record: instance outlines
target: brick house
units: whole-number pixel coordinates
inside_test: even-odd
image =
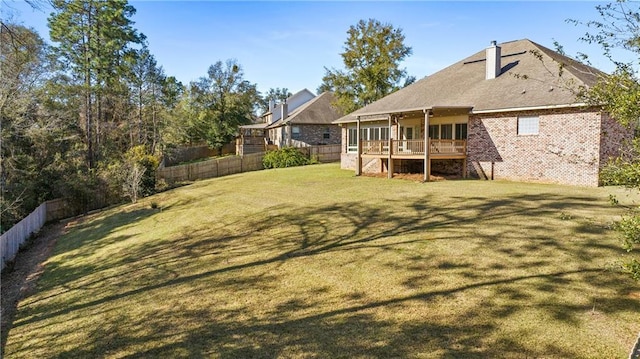
[[[236,151],[239,155],[265,151],[270,145],[279,148],[291,146],[296,147],[306,147],[316,145],[341,144],[341,128],[333,122],[343,115],[332,104],[334,98],[332,93],[326,92],[316,96],[305,88],[289,97],[281,104],[270,103],[268,111],[259,118],[256,124],[241,126],[239,135],[236,141]]]
[[[288,146],[303,147],[314,145],[341,144],[341,131],[339,126],[332,122],[341,117],[341,112],[331,104],[335,98],[331,92],[324,92],[308,101],[289,113],[286,102],[282,108],[282,116],[277,120],[267,125],[265,129],[268,131],[268,140],[275,144],[280,148]]]
[[[423,173],[423,180],[428,181],[431,173],[467,175],[480,178],[555,183],[588,186],[599,186],[599,173],[609,158],[617,156],[621,144],[634,134],[610,118],[598,108],[590,107],[576,100],[575,90],[594,84],[603,73],[596,69],[580,63],[526,39],[499,44],[492,43],[490,47],[335,121],[342,126],[342,168],[355,170],[357,175],[363,172],[387,172],[390,179],[397,172]]]

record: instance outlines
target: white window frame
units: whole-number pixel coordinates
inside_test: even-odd
[[[291,135],[292,139],[299,139],[301,136],[301,128],[298,126],[292,126],[291,129]]]
[[[357,146],[358,148],[357,139],[357,128],[355,127],[348,127],[347,130],[347,152],[352,153],[358,152],[357,151]]]
[[[539,116],[518,116],[517,121],[517,136],[524,136],[539,135]]]

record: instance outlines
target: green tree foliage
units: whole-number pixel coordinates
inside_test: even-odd
[[[199,137],[213,148],[220,148],[231,141],[237,133],[238,126],[251,123],[255,112],[259,107],[261,99],[255,85],[244,79],[244,74],[241,67],[236,60],[228,60],[224,63],[219,61],[209,67],[207,76],[201,78],[198,82],[192,83],[189,95],[190,103],[186,106],[186,110],[191,119],[191,128],[197,130],[192,132],[193,137]]]
[[[289,97],[293,94],[286,88],[270,88],[263,97],[263,100],[261,104],[261,112],[264,113],[269,110],[268,106],[270,101],[274,101],[274,103],[281,103],[285,101]]]
[[[41,165],[40,158],[34,157],[32,152],[43,150],[41,141],[49,142],[48,133],[42,127],[38,120],[38,100],[36,92],[45,75],[43,68],[45,62],[46,48],[42,39],[32,30],[18,25],[2,22],[0,29],[0,107],[0,144],[1,148],[0,165],[1,194],[0,199],[0,221],[5,226],[14,223],[38,205],[39,195],[33,191]]]
[[[604,53],[616,66],[614,73],[604,77],[594,86],[582,92],[580,96],[590,104],[602,106],[603,110],[625,126],[638,130],[640,118],[640,80],[637,73],[633,69],[640,65],[640,2],[620,1],[596,7],[601,19],[587,22],[586,26],[595,31],[586,33],[582,40],[601,45]],[[626,145],[621,157],[610,162],[602,172],[602,179],[605,184],[625,185],[640,191],[640,140],[635,139]],[[633,211],[616,226],[624,238],[624,248],[630,252],[640,246],[640,213]],[[637,258],[632,258],[625,264],[625,268],[635,280],[640,280],[640,263]],[[620,50],[631,55],[635,59],[627,62],[620,60]]]
[[[333,91],[337,101],[336,105],[345,113],[350,113],[391,93],[415,81],[414,77],[408,77],[405,69],[400,68],[400,63],[412,53],[412,49],[404,44],[405,37],[401,29],[395,29],[391,24],[384,24],[371,18],[367,21],[360,20],[355,26],[351,26],[347,32],[348,36],[343,54],[341,53],[345,70],[327,69],[326,67],[322,85],[318,88],[318,94],[327,91]]]
[[[139,145],[129,149],[124,156],[124,182],[125,194],[129,196],[131,200],[135,203],[138,197],[145,197],[154,193],[156,186],[156,173],[159,163],[158,158],[147,152],[147,147],[143,145]]]
[[[162,133],[170,124],[171,117],[178,102],[183,86],[173,77],[167,77],[162,67],[158,66],[154,57],[149,51],[145,43],[141,50],[136,52],[133,58],[130,77],[131,95],[132,102],[135,107],[135,116],[127,124],[130,146],[145,145],[152,154],[157,153],[164,145]]]
[[[123,80],[129,71],[129,59],[136,54],[130,46],[139,43],[144,39],[133,27],[133,23],[130,19],[136,10],[124,0],[52,0],[53,11],[48,20],[51,40],[55,43],[55,53],[66,67],[67,72],[72,75],[70,86],[83,99],[79,113],[78,122],[83,130],[88,169],[95,167],[96,161],[114,149],[121,134],[112,132],[119,126],[113,124],[128,112],[127,87]]]

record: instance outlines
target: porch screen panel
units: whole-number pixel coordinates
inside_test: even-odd
[[[405,133],[406,139],[413,139],[413,128],[411,127],[406,127],[405,129]]]
[[[441,131],[440,135],[440,139],[453,139],[453,125],[451,124],[443,124],[440,129]]]
[[[439,129],[440,129],[439,125],[430,125],[429,128],[429,138],[434,139],[440,139],[440,134]]]
[[[462,139],[467,139],[467,124],[465,123],[458,123],[460,124],[456,124],[456,125],[455,139],[464,140]]]
[[[348,131],[348,149],[347,147],[348,152],[357,152],[357,129],[355,128],[349,128]]]
[[[387,127],[383,127],[381,128],[380,129],[380,140],[388,140],[389,138],[389,128]]]
[[[380,128],[371,128],[370,131],[370,140],[379,140],[380,138]]]

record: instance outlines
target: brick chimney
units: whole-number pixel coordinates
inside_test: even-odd
[[[492,41],[491,46],[486,49],[486,80],[494,79],[500,75],[501,71],[501,47],[497,45],[497,41]]]

